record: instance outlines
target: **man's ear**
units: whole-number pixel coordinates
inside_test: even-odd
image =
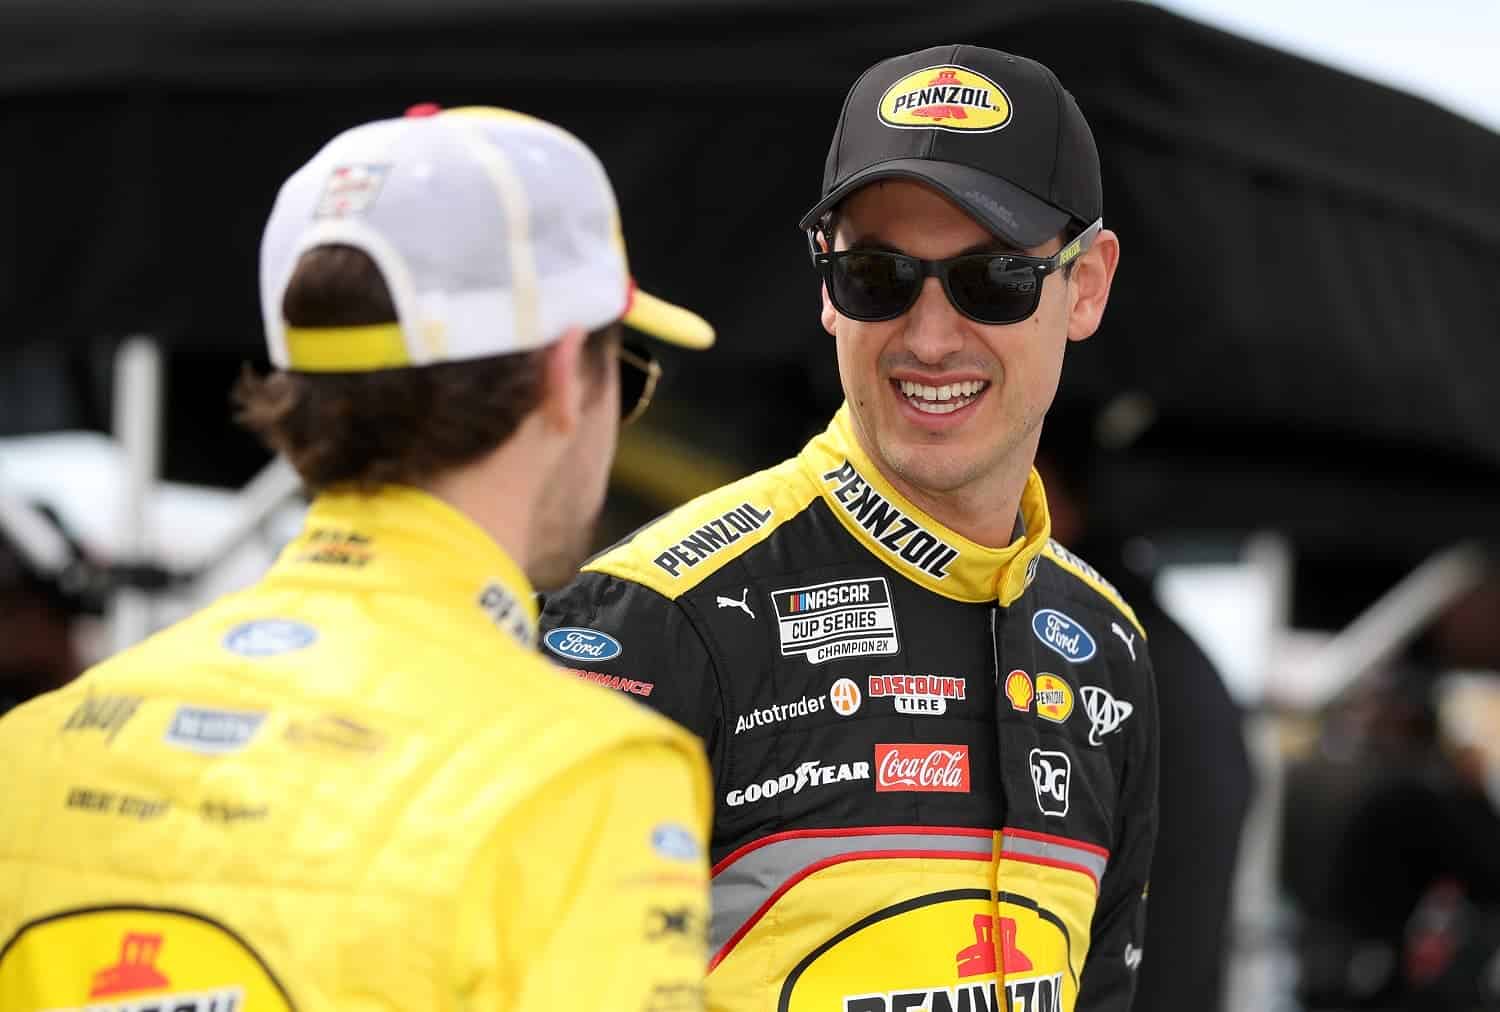
[[[564,436],[570,436],[579,425],[590,390],[582,359],[587,333],[582,327],[574,327],[566,331],[560,338],[545,350],[544,391],[537,412],[551,429]]]
[[[836,337],[835,325],[837,318],[837,313],[830,300],[825,282],[820,288],[822,303],[820,318],[823,327],[828,334]]]
[[[836,336],[835,328],[837,313],[830,300],[826,282],[820,286],[821,302],[820,321],[826,332],[831,336]],[[815,241],[819,250],[825,252],[829,251],[829,241],[820,229],[815,235]]]
[[[1088,251],[1074,261],[1070,282],[1071,304],[1068,323],[1068,336],[1070,340],[1081,341],[1093,335],[1101,322],[1119,260],[1120,246],[1116,232],[1106,229],[1101,231]]]

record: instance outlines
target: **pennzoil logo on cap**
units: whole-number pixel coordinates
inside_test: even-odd
[[[981,74],[960,66],[942,65],[917,71],[898,80],[882,96],[878,109],[879,119],[887,126],[904,129],[938,129],[959,132],[989,132],[1003,128],[1011,120],[1011,105],[1005,92],[998,84]]]

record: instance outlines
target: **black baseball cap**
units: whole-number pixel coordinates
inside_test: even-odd
[[[1022,249],[1041,245],[1072,223],[1085,227],[1103,215],[1098,149],[1078,104],[1049,69],[1037,61],[974,45],[944,45],[884,60],[864,72],[847,95],[827,158],[821,199],[799,222],[805,230],[856,189],[879,179],[904,178],[920,181],[942,192],[998,236]]]

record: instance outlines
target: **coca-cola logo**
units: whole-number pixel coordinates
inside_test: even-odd
[[[877,769],[876,788],[877,792],[896,791],[966,793],[970,792],[969,748],[965,745],[903,744],[877,744],[875,753]]]

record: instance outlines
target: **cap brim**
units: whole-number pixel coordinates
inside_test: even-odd
[[[715,340],[715,331],[707,321],[691,311],[658,298],[636,288],[630,298],[630,303],[622,319],[627,326],[664,342],[690,349],[701,350],[711,347]]]
[[[800,228],[810,228],[826,212],[858,189],[872,182],[894,178],[912,179],[930,186],[961,207],[993,233],[1023,250],[1042,245],[1062,232],[1073,216],[1005,180],[965,165],[917,158],[906,158],[877,163],[853,175],[827,194],[801,219]]]

